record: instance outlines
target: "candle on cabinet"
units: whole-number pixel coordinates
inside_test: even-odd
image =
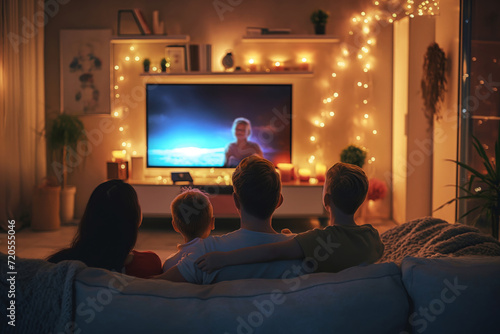
[[[280,172],[282,182],[287,182],[292,180],[293,178],[293,168],[294,168],[293,164],[285,163],[278,163],[277,166]]]
[[[304,169],[302,168],[298,170],[299,178],[300,181],[303,182],[308,182],[310,178],[311,173],[309,169]]]

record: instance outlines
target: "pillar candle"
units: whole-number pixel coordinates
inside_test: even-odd
[[[326,165],[319,163],[316,165],[315,172],[316,170],[316,178],[318,181],[319,182],[324,182],[326,177]]]
[[[287,182],[292,180],[293,178],[293,164],[285,163],[278,163],[277,166],[280,172],[282,182]]]
[[[299,180],[302,182],[308,182],[310,177],[311,172],[310,171],[309,169],[302,169],[302,168],[298,170],[299,176]]]

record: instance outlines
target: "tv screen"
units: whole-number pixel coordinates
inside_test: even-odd
[[[260,155],[274,163],[291,162],[291,135],[292,85],[242,84],[146,84],[147,113],[147,167],[235,167],[244,157],[254,154]]]

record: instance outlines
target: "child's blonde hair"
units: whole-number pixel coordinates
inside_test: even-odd
[[[203,236],[210,227],[213,214],[213,209],[210,201],[207,195],[199,189],[193,188],[186,188],[171,202],[171,210],[173,223],[175,223],[180,233],[187,238],[192,239]]]

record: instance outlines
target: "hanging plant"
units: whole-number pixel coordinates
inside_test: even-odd
[[[446,91],[446,82],[447,84],[445,73],[447,60],[444,52],[437,43],[433,43],[428,48],[424,58],[423,73],[421,83],[422,96],[424,100],[425,114],[431,125],[435,116],[437,120],[441,119],[441,115],[439,113],[441,103],[444,99],[444,94]]]

